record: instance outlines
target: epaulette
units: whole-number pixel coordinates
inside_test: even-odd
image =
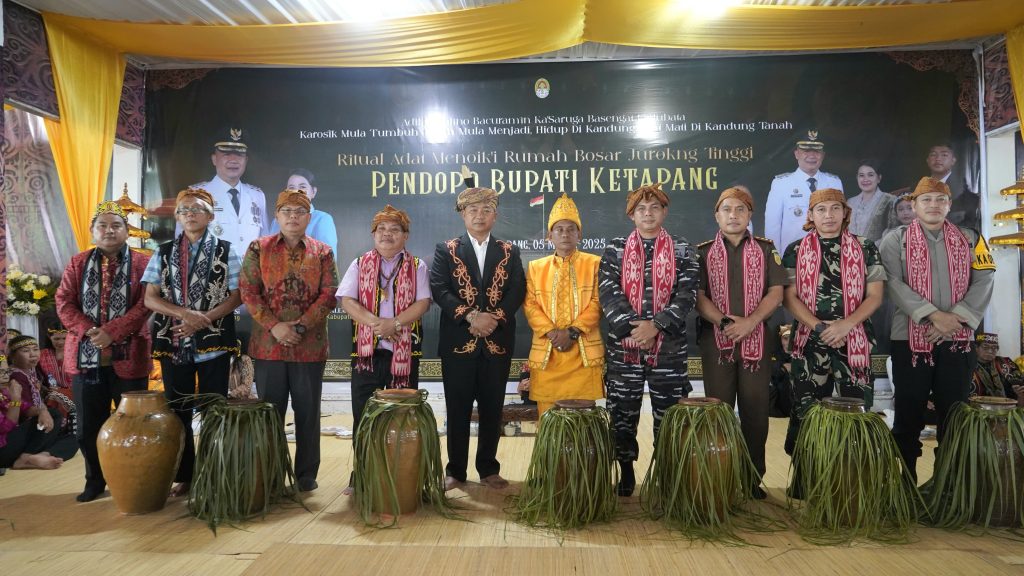
[[[188,186],[187,187],[187,188],[192,189],[205,189],[204,187],[210,182],[208,181],[204,181],[206,182],[201,182],[192,184]]]
[[[793,172],[789,172],[785,173],[779,174],[774,177],[774,179],[778,179],[785,178],[793,174],[791,173]]]
[[[245,184],[254,190],[258,192],[263,193],[262,189],[254,185],[250,184]]]
[[[697,248],[702,248],[714,242],[714,239],[711,239],[704,242],[697,244]]]
[[[765,243],[774,244],[774,241],[768,238],[764,237],[756,236],[755,234],[754,238],[759,241]]]

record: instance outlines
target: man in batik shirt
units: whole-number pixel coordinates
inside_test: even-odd
[[[283,422],[290,396],[295,418],[296,449],[295,454],[295,475],[299,491],[311,491],[318,487],[316,480],[320,463],[320,407],[323,374],[328,353],[327,316],[334,307],[338,278],[334,254],[327,245],[304,234],[310,219],[311,202],[302,191],[284,190],[278,197],[275,213],[281,230],[278,234],[262,237],[251,243],[243,261],[240,282],[241,295],[254,319],[248,353],[255,362],[255,380],[260,399],[271,403],[277,408]]]

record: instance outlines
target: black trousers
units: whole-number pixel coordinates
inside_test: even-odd
[[[479,421],[478,443],[475,464],[481,478],[500,473],[500,464],[496,458],[498,443],[500,438],[502,409],[511,363],[510,356],[495,357],[479,356],[467,358],[447,355],[441,357],[443,382],[447,414],[447,445],[449,461],[446,467],[446,474],[462,482],[467,480],[470,425],[474,400],[477,405]]]
[[[294,468],[296,480],[316,480],[320,463],[320,413],[323,375],[326,362],[292,362],[254,359],[255,380],[259,398],[274,405],[284,422],[290,395],[294,415],[296,443]]]
[[[353,361],[351,388],[353,419],[353,446],[355,446],[355,437],[358,431],[358,427],[366,404],[376,390],[384,389],[391,385],[393,378],[391,371],[391,365],[393,354],[390,350],[382,349],[375,349],[370,370],[358,370]],[[414,357],[411,361],[411,373],[409,379],[409,388],[414,389],[418,388],[418,369],[419,359]]]
[[[769,427],[769,382],[771,375],[771,357],[764,354],[756,370],[752,372],[743,368],[742,352],[739,344],[734,347],[734,358],[733,362],[719,363],[720,355],[712,333],[706,332],[700,343],[704,380],[705,395],[722,401],[735,408],[738,400],[741,430],[751,458],[759,474],[763,477],[766,471],[765,450]]]
[[[62,417],[58,411],[52,408],[47,408],[55,425],[49,432],[37,429],[38,418],[34,417],[23,422],[6,435],[6,444],[0,448],[0,468],[9,468],[23,454],[38,454],[44,452],[48,452],[53,456],[67,460],[73,457],[78,449],[77,440],[71,435],[62,435]]]
[[[195,405],[194,396],[197,391],[201,394],[217,394],[226,398],[227,393],[231,354],[225,353],[217,357],[200,363],[191,363],[176,365],[169,359],[160,359],[165,395],[170,407],[180,420],[185,430],[185,442],[175,481],[191,483],[193,477],[195,461],[195,446],[192,422]],[[198,375],[198,389],[196,382]]]
[[[922,358],[917,359],[917,365],[913,367],[909,342],[905,340],[894,340],[891,344],[895,415],[892,434],[909,469],[916,480],[916,462],[922,451],[920,434],[925,425],[927,403],[930,397],[934,403],[937,422],[937,437],[940,447],[945,433],[946,418],[951,408],[958,402],[966,402],[972,389],[972,377],[977,361],[973,347],[970,352],[954,351],[950,342],[942,342],[933,348],[933,365]]]
[[[106,488],[106,482],[99,462],[96,442],[99,430],[111,414],[111,405],[118,405],[123,392],[147,390],[147,378],[123,379],[116,375],[112,366],[99,367],[96,382],[87,384],[84,376],[80,374],[73,376],[72,384],[78,424],[76,434],[85,463],[86,473],[86,488],[101,492]]]

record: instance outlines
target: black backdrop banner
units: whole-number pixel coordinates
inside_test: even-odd
[[[499,218],[493,234],[520,245],[525,262],[550,253],[544,237],[548,209],[563,191],[573,196],[583,216],[583,250],[600,254],[607,241],[632,230],[624,211],[626,193],[641,184],[661,181],[672,202],[665,227],[695,243],[712,238],[717,229],[712,213],[719,191],[737,183],[750,187],[758,204],[753,223],[757,235],[763,233],[763,208],[774,176],[795,170],[794,144],[815,129],[827,150],[822,169],[841,178],[848,197],[858,193],[856,174],[861,157],[881,159],[882,191],[909,187],[929,171],[925,159],[932,144],[949,142],[961,157],[977,162],[977,144],[957,103],[959,87],[951,73],[916,70],[881,53],[767,58],[508,64],[372,69],[220,69],[179,89],[165,88],[148,93],[144,200],[159,216],[149,220],[155,242],[167,241],[174,232],[169,207],[177,190],[214,177],[210,156],[216,132],[232,126],[243,129],[250,154],[242,181],[263,188],[272,215],[274,200],[294,168],[306,168],[316,176],[318,192],[313,205],[333,217],[338,231],[338,262],[341,275],[354,258],[373,247],[369,221],[386,203],[407,211],[413,222],[408,248],[429,263],[436,243],[465,232],[454,209],[456,194],[463,189],[458,170],[465,163],[478,175],[478,183],[500,192]],[[331,376],[344,378],[351,347],[351,325],[340,310],[331,316]],[[437,307],[424,316],[425,359],[436,358]],[[515,356],[527,355],[529,327],[521,320]],[[950,177],[962,182],[978,168],[961,159]],[[425,362],[424,378],[438,377],[437,363]],[[887,352],[886,337],[875,352]]]

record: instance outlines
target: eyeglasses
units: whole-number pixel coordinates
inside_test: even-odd
[[[197,215],[209,212],[204,207],[185,207],[183,208],[179,208],[175,210],[175,214],[180,215],[185,215],[190,214]]]
[[[278,213],[287,218],[294,217],[301,217],[309,214],[310,212],[305,209],[300,208],[298,209],[282,209],[278,210]]]

